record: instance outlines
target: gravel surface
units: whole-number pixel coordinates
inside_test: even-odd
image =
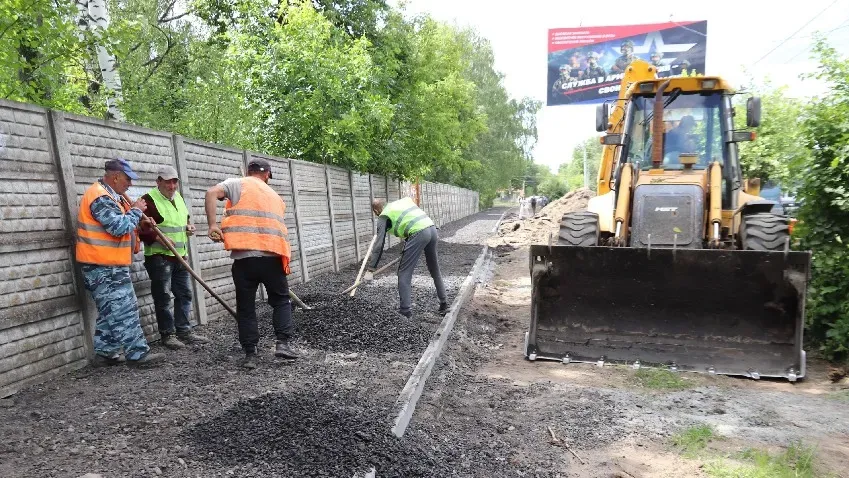
[[[248,372],[237,366],[242,353],[237,341],[235,322],[229,318],[198,328],[198,332],[214,340],[208,344],[171,352],[155,344],[152,350],[167,353],[168,364],[149,370],[136,370],[121,366],[94,369],[90,367],[24,390],[0,408],[0,477],[78,477],[90,472],[108,477],[342,476],[362,475],[373,465],[379,476],[514,476],[528,465],[508,462],[506,442],[496,439],[494,430],[479,430],[474,422],[458,423],[456,427],[410,429],[400,441],[390,436],[394,402],[441,317],[437,316],[432,282],[422,262],[414,279],[414,320],[400,321],[393,316],[397,303],[396,274],[389,272],[359,290],[352,300],[337,294],[353,282],[356,268],[320,277],[308,284],[292,288],[316,310],[294,312],[302,358],[294,362],[274,359],[269,307],[263,305],[258,312],[262,334],[258,368]],[[480,244],[456,244],[440,243],[440,260],[451,300],[480,252]],[[441,234],[448,238],[474,221],[443,226]],[[389,250],[382,261],[398,257]]]
[[[208,463],[227,469],[237,467],[239,476],[280,476],[351,477],[355,472],[361,475],[373,468],[379,477],[422,477],[445,476],[462,467],[461,459],[486,458],[487,449],[460,449],[435,433],[412,433],[399,440],[391,434],[386,424],[392,402],[376,400],[364,392],[320,387],[288,393],[271,394],[239,402],[221,414],[197,425],[187,432]],[[493,470],[492,464],[478,461],[480,469]]]
[[[413,317],[408,319],[395,312],[399,306],[396,266],[376,277],[374,282],[361,285],[353,298],[339,293],[355,282],[358,266],[350,266],[339,273],[306,284],[294,286],[293,290],[312,310],[299,310],[295,313],[297,338],[310,347],[329,351],[413,353],[417,357],[426,347],[442,316],[438,314],[439,303],[423,254],[413,277]],[[454,244],[441,242],[438,249],[441,273],[450,304],[453,300],[481,250],[480,245]],[[270,309],[266,305],[257,315],[270,334]],[[389,262],[400,254],[400,246],[383,253],[381,264]]]
[[[493,234],[493,230],[500,219],[507,209],[503,208],[493,208],[476,215],[465,218],[450,224],[451,228],[444,231],[440,229],[440,238],[445,241],[452,243],[475,244],[484,244],[487,238]]]

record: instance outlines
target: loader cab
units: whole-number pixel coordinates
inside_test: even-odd
[[[705,90],[685,91],[678,87],[664,93],[663,136],[662,169],[672,174],[676,171],[690,170],[694,173],[701,171],[705,174],[710,164],[717,160],[722,166],[722,209],[734,209],[734,192],[742,187],[742,182],[736,144],[729,140],[733,131],[731,95],[722,90]],[[618,163],[632,163],[639,172],[652,170],[653,118],[654,93],[646,88],[647,92],[633,95],[626,107],[623,141]],[[696,159],[694,164],[682,164],[682,156]]]

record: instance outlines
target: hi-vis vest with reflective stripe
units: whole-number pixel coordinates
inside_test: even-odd
[[[288,231],[284,223],[285,205],[282,199],[262,180],[252,177],[241,178],[241,192],[239,200],[234,207],[228,198],[225,205],[225,216],[222,221],[221,228],[224,235],[224,244],[226,250],[250,250],[271,252],[289,258],[291,257],[290,246],[286,239]]]
[[[186,231],[188,211],[182,196],[176,190],[173,198],[174,204],[160,192],[158,188],[153,188],[148,194],[152,198],[157,210],[163,219],[162,223],[157,225],[158,229],[175,243],[175,248],[182,258],[187,255],[187,245],[188,237]],[[158,242],[152,244],[145,247],[145,256],[150,256],[156,254],[174,256],[169,249]]]
[[[391,229],[388,231],[395,236],[404,239],[426,228],[435,225],[423,210],[418,207],[412,199],[408,197],[403,198],[392,202],[386,205],[380,215],[387,217],[391,222]]]
[[[134,240],[131,232],[119,237],[109,234],[106,230],[93,216],[91,212],[91,205],[98,198],[102,196],[108,196],[116,202],[125,214],[129,211],[130,207],[109,193],[100,182],[96,181],[88,189],[83,196],[78,214],[78,221],[76,251],[76,260],[82,263],[109,266],[128,266],[132,263],[133,244]]]

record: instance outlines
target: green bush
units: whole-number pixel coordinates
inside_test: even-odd
[[[552,201],[563,196],[569,190],[565,182],[559,176],[550,176],[542,181],[542,182],[536,189],[537,194],[546,196]]]
[[[803,203],[799,213],[799,235],[803,249],[813,251],[812,278],[808,294],[807,309],[808,337],[819,343],[824,356],[831,361],[849,358],[849,252],[849,60],[839,57],[836,51],[819,40],[815,50],[820,58],[820,68],[814,77],[828,82],[831,88],[824,96],[816,99],[809,104],[802,126],[804,139],[812,157],[798,169],[803,181],[799,196]]]

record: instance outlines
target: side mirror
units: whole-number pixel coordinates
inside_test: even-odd
[[[603,132],[607,130],[608,122],[608,106],[606,103],[597,106],[596,113],[596,132]]]
[[[751,97],[747,99],[746,112],[746,121],[747,127],[758,127],[761,122],[761,99],[758,97]]]

